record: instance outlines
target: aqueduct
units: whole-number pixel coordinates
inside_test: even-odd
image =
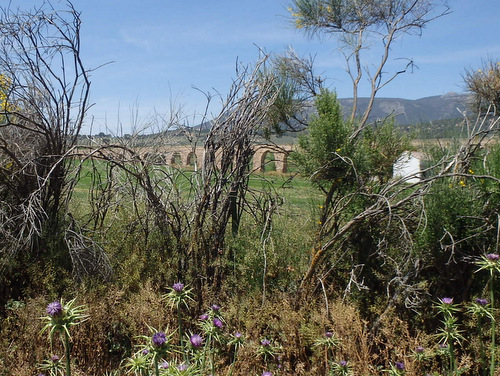
[[[170,147],[164,147],[153,150],[149,148],[140,151],[141,156],[145,157],[152,158],[159,163],[163,163],[167,165],[183,167],[188,168],[193,166],[203,160],[204,149],[200,146],[195,148],[188,146],[172,146]],[[258,172],[265,170],[267,164],[273,163],[277,172],[287,172],[288,168],[288,156],[292,150],[292,145],[282,145],[278,147],[274,147],[267,145],[255,145],[252,165],[252,170]]]

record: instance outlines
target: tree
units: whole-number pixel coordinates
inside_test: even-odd
[[[311,35],[324,35],[335,34],[339,38],[353,85],[354,105],[349,119],[345,120],[333,94],[321,91],[315,101],[314,110],[308,121],[308,134],[301,139],[295,158],[304,173],[324,192],[316,233],[311,251],[309,266],[300,284],[298,300],[323,283],[327,279],[348,295],[361,297],[360,306],[371,307],[376,303],[385,305],[384,313],[396,305],[419,306],[426,292],[421,287],[427,282],[422,276],[422,270],[434,272],[443,259],[437,257],[426,265],[427,255],[417,245],[421,240],[420,234],[426,231],[426,208],[439,186],[463,184],[474,175],[467,169],[483,156],[487,157],[483,147],[491,135],[498,131],[498,118],[489,119],[480,114],[475,124],[468,123],[468,139],[443,155],[420,175],[401,178],[392,177],[392,166],[402,152],[410,149],[407,138],[397,131],[390,119],[370,123],[368,119],[376,96],[381,89],[413,65],[411,61],[401,69],[387,76],[384,72],[394,41],[406,34],[420,34],[427,23],[450,12],[445,1],[393,0],[383,1],[293,0],[290,9],[296,27]],[[467,242],[479,240],[485,233],[480,229],[486,229],[488,242],[494,237],[494,229],[490,224],[494,213],[488,210],[477,214],[476,220],[485,223],[476,230],[441,234],[445,240],[450,237],[452,246],[442,246],[439,251],[440,257]],[[357,117],[357,98],[362,76],[367,74],[370,91],[369,105],[361,116]],[[362,62],[364,48],[377,43],[381,44],[381,60],[372,68]],[[459,255],[461,263],[478,254],[480,247],[474,247]],[[495,184],[499,177],[485,173],[482,178]],[[476,193],[475,198],[489,208],[482,194]],[[461,268],[459,261],[451,258],[455,264],[449,268]],[[421,178],[417,183],[410,183],[408,179],[414,177]],[[461,273],[462,283],[471,273]],[[440,292],[444,282],[433,287]]]
[[[346,69],[353,83],[353,106],[351,114],[351,121],[357,116],[357,107],[358,91],[363,74],[367,75],[370,88],[370,95],[369,104],[359,120],[358,128],[362,129],[366,124],[373,105],[374,100],[379,90],[391,82],[399,75],[405,72],[413,66],[413,61],[409,60],[401,69],[386,76],[385,67],[395,41],[406,34],[420,34],[427,23],[450,12],[445,0],[432,1],[426,0],[385,0],[381,1],[371,0],[292,0],[290,10],[296,27],[311,35],[335,34],[338,38],[341,50],[345,58],[347,65]],[[369,66],[363,62],[362,51],[366,49],[368,45],[372,45],[380,43],[381,58],[379,62]]]
[[[478,112],[485,111],[489,111],[489,107],[491,107],[493,114],[498,114],[500,107],[500,62],[491,59],[482,63],[482,67],[477,70],[467,70],[464,76],[464,80],[466,88],[474,97],[474,109]]]
[[[404,151],[410,149],[409,138],[396,130],[393,121],[389,119],[365,129],[360,137],[351,137],[356,130],[355,124],[349,120],[345,120],[341,106],[334,94],[323,89],[315,100],[316,113],[311,115],[307,134],[299,139],[299,148],[291,155],[299,167],[302,174],[309,176],[312,182],[322,190],[325,195],[318,223],[319,228],[314,241],[309,269],[302,282],[302,288],[309,284],[319,264],[329,250],[334,249],[336,263],[346,255],[345,243],[352,242],[360,227],[369,225],[376,217],[378,222],[385,209],[384,200],[388,200],[391,194],[392,166]],[[364,255],[367,244],[352,244],[353,253],[359,247],[359,253],[356,257],[352,252],[349,257],[356,266],[367,262]],[[406,209],[406,202],[401,202],[398,206]]]
[[[0,131],[0,203],[1,273],[13,265],[14,261],[45,260],[82,275],[86,272],[107,274],[109,270],[101,262],[97,271],[92,263],[102,256],[98,249],[83,246],[78,227],[66,213],[72,186],[71,174],[72,153],[89,107],[89,70],[85,68],[81,58],[80,30],[81,24],[80,15],[69,1],[65,10],[57,10],[44,1],[39,7],[29,11],[15,10],[8,7],[0,7],[0,64],[2,101]]]

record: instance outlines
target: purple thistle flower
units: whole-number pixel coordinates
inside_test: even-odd
[[[182,364],[177,367],[179,371],[185,371],[189,368],[188,367],[186,364]]]
[[[223,324],[221,320],[217,318],[215,318],[214,320],[213,318],[213,323],[216,328],[221,329],[222,329],[224,325]]]
[[[500,259],[500,255],[493,253],[491,253],[486,255],[486,258],[491,261],[498,261]]]
[[[442,297],[442,302],[445,304],[449,305],[453,304],[453,298],[445,297],[443,299]]]
[[[242,337],[242,333],[238,332],[237,331],[234,335],[235,338],[241,338]]]
[[[209,315],[207,314],[203,314],[198,318],[203,321],[204,321],[208,319],[209,317]]]
[[[142,355],[146,355],[149,354],[149,350],[147,349],[143,349],[142,351]]]
[[[190,342],[192,345],[192,346],[197,348],[198,347],[202,346],[203,340],[203,338],[198,334],[193,334],[190,338]]]
[[[270,346],[270,341],[268,339],[264,339],[261,341],[261,345],[264,346]]]
[[[485,299],[478,298],[474,301],[478,304],[482,306],[486,306],[488,304],[488,300],[486,299]]]
[[[168,369],[169,367],[169,363],[167,361],[163,361],[161,364],[161,367],[164,369]]]
[[[211,307],[212,310],[216,312],[220,310],[220,306],[216,304],[213,304]]]
[[[423,348],[425,347],[419,346],[415,349],[416,354],[417,353],[423,353],[425,349]]]
[[[173,284],[172,288],[175,292],[180,293],[184,288],[185,287],[183,283],[178,282],[174,284]]]
[[[329,331],[328,330],[325,334],[325,335],[327,338],[331,338],[333,337],[333,333]]]
[[[398,370],[403,371],[405,368],[405,366],[403,362],[396,362],[395,365]]]
[[[447,349],[448,347],[449,346],[445,343],[442,343],[438,346],[442,349]]]
[[[55,355],[54,354],[51,358],[51,361],[54,362],[54,363],[59,361],[60,360],[59,356]]]
[[[60,302],[59,301],[55,301],[47,305],[46,312],[48,313],[47,314],[53,317],[55,317],[61,315],[63,311],[63,308]]]
[[[166,343],[167,340],[166,335],[164,332],[158,332],[154,334],[152,338],[152,342],[154,346],[159,347]]]
[[[272,376],[272,372],[268,371],[264,371],[266,372],[263,372],[261,376]]]
[[[347,361],[343,360],[339,362],[339,365],[342,367],[346,367],[347,365]]]

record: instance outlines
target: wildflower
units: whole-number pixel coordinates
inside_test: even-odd
[[[474,301],[478,304],[482,306],[484,306],[488,305],[488,301],[489,300],[485,299],[478,298]]]
[[[403,362],[396,362],[395,365],[398,370],[403,371],[405,368],[405,366]]]
[[[264,339],[262,340],[261,341],[261,345],[264,346],[270,346],[270,341],[268,339]]]
[[[192,345],[192,346],[197,348],[198,347],[202,346],[203,340],[203,338],[198,334],[193,334],[190,338],[190,342]]]
[[[218,312],[220,310],[220,306],[216,304],[213,304],[211,307],[212,310],[216,312]]]
[[[182,364],[177,367],[179,371],[185,371],[189,368],[188,367],[186,364]]]
[[[270,371],[267,371],[263,372],[261,376],[272,376],[272,373]]]
[[[54,354],[51,358],[52,362],[58,362],[60,360],[59,356],[55,355]]]
[[[333,333],[328,331],[328,332],[325,333],[325,336],[328,338],[332,338],[333,337]]]
[[[441,299],[443,303],[449,305],[453,304],[453,298],[445,297]]]
[[[221,329],[222,329],[224,325],[223,324],[221,320],[217,318],[215,318],[214,320],[213,318],[213,323],[216,328]]]
[[[486,255],[486,258],[491,261],[498,261],[500,258],[499,254],[491,253]]]
[[[242,333],[238,332],[237,331],[234,335],[234,337],[239,339],[240,338],[242,337]]]
[[[425,347],[419,346],[415,349],[416,354],[417,353],[423,353],[425,349],[423,348]]]
[[[182,291],[184,288],[184,284],[179,282],[175,283],[172,287],[173,290],[178,293],[182,292]]]
[[[167,340],[166,335],[164,332],[158,332],[154,334],[152,338],[152,342],[154,346],[159,347],[165,344]]]
[[[47,306],[46,310],[47,314],[53,317],[55,317],[60,315],[63,313],[63,309],[62,304],[58,301],[54,301]]]
[[[347,361],[343,360],[339,362],[339,365],[342,367],[346,367],[348,363]]]
[[[163,361],[161,364],[161,367],[164,369],[168,369],[169,367],[169,363],[167,361]]]
[[[202,314],[199,319],[203,321],[208,320],[209,316],[208,314]]]
[[[142,352],[143,355],[145,355],[149,354],[149,350],[147,349],[143,349]]]

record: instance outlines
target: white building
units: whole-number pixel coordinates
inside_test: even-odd
[[[409,152],[403,153],[395,164],[393,170],[393,177],[399,179],[404,178],[406,182],[411,183],[415,183],[421,181],[421,160],[415,153]]]

